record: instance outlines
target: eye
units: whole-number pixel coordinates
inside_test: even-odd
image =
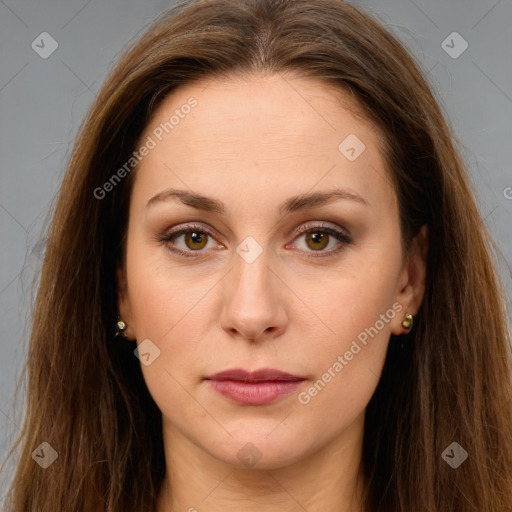
[[[297,239],[304,238],[304,243],[305,249],[300,249],[308,252],[319,253],[306,256],[309,257],[322,257],[336,254],[342,250],[348,245],[352,243],[352,239],[346,231],[321,224],[316,226],[306,225],[301,226],[296,230],[303,234]],[[332,242],[335,247],[325,250]]]
[[[321,224],[319,225],[304,225],[299,227],[296,231],[302,234],[298,238],[305,237],[305,248],[299,249],[305,252],[316,253],[308,255],[307,257],[322,257],[336,254],[352,243],[352,239],[346,231]],[[208,247],[209,238],[213,239],[214,235],[210,231],[199,225],[187,225],[167,233],[157,239],[160,243],[165,243],[171,251],[185,257],[195,257],[200,256],[204,249],[215,247],[219,249],[225,248],[222,244],[216,244],[212,242],[212,246]],[[178,241],[181,239],[184,246],[178,247]],[[338,247],[325,250],[330,245],[334,245]]]
[[[166,243],[170,250],[185,257],[195,257],[194,252],[204,252],[203,249],[207,248],[208,242],[208,238],[214,238],[211,233],[201,226],[195,225],[187,225],[180,229],[167,233],[157,240],[163,243]],[[177,246],[176,241],[181,238],[185,247],[181,248]],[[217,244],[212,244],[219,248],[223,248],[224,246]]]

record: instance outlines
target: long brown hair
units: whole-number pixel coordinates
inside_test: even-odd
[[[160,412],[146,388],[132,345],[114,338],[117,304],[115,276],[116,263],[122,255],[131,185],[136,168],[100,199],[93,194],[130,158],[152,113],[170,90],[198,79],[249,73],[297,73],[352,92],[367,117],[381,129],[385,139],[384,156],[399,199],[402,234],[405,248],[424,223],[430,227],[426,293],[413,329],[400,349],[402,338],[391,337],[383,374],[366,412],[363,463],[368,482],[365,505],[370,512],[510,512],[512,508],[512,399],[510,334],[507,329],[504,292],[492,260],[495,249],[475,205],[474,194],[450,130],[423,75],[408,52],[370,16],[339,0],[201,0],[181,3],[164,13],[122,57],[102,88],[81,129],[64,178],[51,227],[35,307],[27,363],[28,389],[23,431],[10,453],[19,457],[6,509],[11,512],[101,512],[152,511],[165,471]],[[31,453],[44,441],[58,452],[58,460],[45,470],[33,461]],[[468,452],[468,459],[455,470],[441,456],[454,441]]]

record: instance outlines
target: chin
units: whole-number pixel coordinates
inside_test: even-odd
[[[273,420],[271,428],[257,429],[253,426],[234,432],[230,431],[233,435],[224,439],[224,443],[211,443],[211,439],[202,447],[214,457],[231,466],[241,469],[270,470],[288,466],[297,462],[307,456],[302,435],[292,436],[288,428],[284,428],[279,434],[278,430],[283,427]]]

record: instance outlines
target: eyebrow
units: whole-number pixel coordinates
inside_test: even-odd
[[[282,203],[279,208],[280,215],[284,215],[303,210],[322,206],[337,200],[351,200],[367,206],[369,205],[368,201],[358,194],[338,188],[328,191],[297,195],[289,198]],[[168,189],[157,194],[150,199],[146,205],[146,209],[157,203],[167,201],[171,199],[176,199],[187,205],[196,209],[221,215],[225,215],[226,209],[224,203],[216,199],[182,189]]]

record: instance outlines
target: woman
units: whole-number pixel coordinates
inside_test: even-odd
[[[50,232],[35,311],[28,365],[29,374],[25,436],[18,440],[21,455],[8,500],[9,511],[214,511],[221,510],[398,512],[445,511],[511,512],[512,506],[512,398],[510,345],[502,289],[491,259],[492,244],[476,208],[468,177],[431,90],[407,51],[368,15],[338,0],[206,0],[180,4],[162,16],[122,58],[103,87],[82,128],[65,177]]]

